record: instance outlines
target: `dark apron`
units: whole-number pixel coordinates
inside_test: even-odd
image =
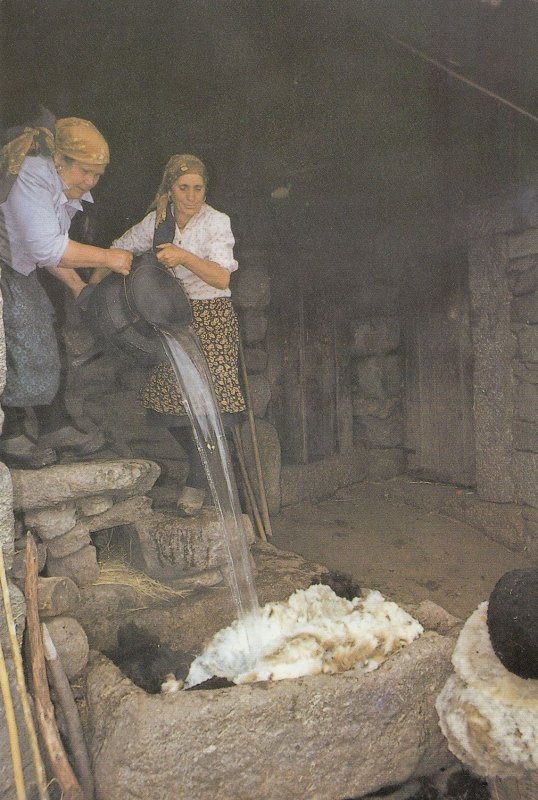
[[[0,400],[1,405],[21,407],[51,404],[59,388],[61,364],[54,324],[54,309],[34,270],[29,276],[22,275],[0,260],[0,286],[3,302],[3,318],[6,347],[6,384]]]

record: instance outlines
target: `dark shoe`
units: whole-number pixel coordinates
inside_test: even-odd
[[[90,433],[76,429],[73,425],[68,425],[39,437],[39,444],[42,446],[55,448],[62,451],[71,451],[81,456],[86,456],[101,450],[107,443],[106,438],[103,433],[99,430]]]
[[[0,441],[0,456],[9,467],[17,467],[25,469],[38,469],[56,463],[58,459],[57,454],[53,448],[40,446],[27,436],[22,434],[15,437],[11,437]]]

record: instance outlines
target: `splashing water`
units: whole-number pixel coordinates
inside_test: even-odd
[[[240,622],[259,614],[259,607],[252,572],[247,538],[242,525],[242,513],[224,429],[206,360],[194,330],[188,327],[159,330],[160,337],[180,386],[184,402],[192,427],[195,439],[207,477],[215,507],[220,520],[225,554],[227,558],[227,577]],[[251,639],[244,624],[243,629],[247,639]]]

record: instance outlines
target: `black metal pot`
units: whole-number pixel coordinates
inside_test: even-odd
[[[191,304],[180,283],[171,271],[159,263],[153,251],[148,251],[134,258],[130,274],[126,278],[112,272],[93,288],[84,307],[85,315],[99,346],[139,365],[151,365],[167,359],[156,329],[168,331],[190,325],[192,321]]]

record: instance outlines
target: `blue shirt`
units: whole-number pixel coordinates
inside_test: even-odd
[[[80,200],[68,199],[63,191],[66,187],[58,174],[51,157],[29,156],[25,160],[6,201],[0,205],[0,258],[21,274],[29,275],[38,267],[57,267],[62,258],[68,245],[68,233],[73,217],[82,207]],[[90,192],[83,196],[83,200],[93,202]]]

